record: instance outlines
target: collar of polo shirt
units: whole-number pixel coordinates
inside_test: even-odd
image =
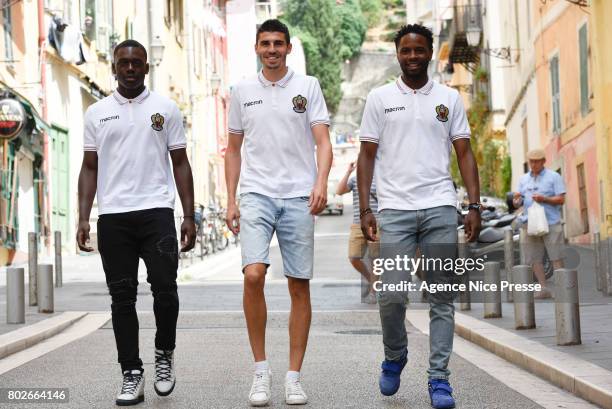
[[[287,85],[294,75],[294,74],[293,70],[289,67],[288,68],[287,66],[288,70],[285,76],[280,80],[276,82],[275,83],[268,80],[267,80],[263,74],[263,70],[260,70],[258,74],[258,78],[260,82],[264,87],[268,87],[273,85],[275,84],[283,88],[287,86]]]
[[[410,94],[418,92],[425,95],[429,94],[433,88],[434,83],[430,78],[428,81],[422,88],[416,90],[412,89],[408,86],[405,83],[402,79],[401,74],[396,81],[397,86],[403,94]]]
[[[130,101],[141,103],[148,97],[150,93],[149,89],[145,87],[145,89],[136,97],[132,99],[129,99],[122,96],[116,89],[113,93],[114,98],[116,99],[118,103],[122,105]]]

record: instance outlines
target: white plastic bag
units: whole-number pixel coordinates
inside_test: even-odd
[[[535,202],[528,208],[528,225],[527,234],[530,236],[541,236],[549,233],[549,229],[548,223],[547,221],[544,207],[537,202]]]

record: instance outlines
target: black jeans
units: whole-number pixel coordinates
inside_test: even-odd
[[[178,244],[172,208],[156,208],[146,210],[100,215],[98,222],[98,245],[112,302],[112,321],[118,353],[118,358],[122,371],[142,368],[143,363],[139,356],[139,325],[135,306],[137,295],[139,258],[143,259],[147,268],[147,280],[150,284],[154,300],[154,312],[157,330],[155,337],[155,345],[156,349],[171,350],[175,349],[176,329],[179,307],[179,302],[176,283],[178,263]]]

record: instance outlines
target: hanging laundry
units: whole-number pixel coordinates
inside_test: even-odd
[[[67,24],[66,24],[60,16],[54,16],[50,24],[48,38],[49,43],[65,61],[79,65],[86,62],[85,50],[82,43],[82,33],[76,26]]]

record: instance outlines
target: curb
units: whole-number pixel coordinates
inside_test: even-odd
[[[506,330],[459,312],[455,312],[455,332],[463,338],[526,370],[579,397],[607,409],[612,409],[612,372],[596,365],[560,351],[555,350]]]
[[[86,315],[86,312],[65,312],[57,316],[52,317],[28,326],[0,335],[0,360],[10,355],[21,351],[34,345],[59,333]]]

